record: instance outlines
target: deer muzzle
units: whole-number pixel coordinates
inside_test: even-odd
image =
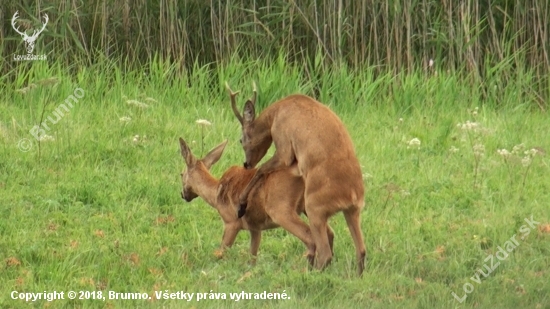
[[[185,190],[181,192],[182,200],[183,198],[186,202],[190,202],[195,199],[198,195],[197,195],[192,192],[186,192]]]

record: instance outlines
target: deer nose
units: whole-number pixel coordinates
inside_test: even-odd
[[[249,169],[249,166],[247,162],[245,162],[244,161],[243,166],[245,169]]]

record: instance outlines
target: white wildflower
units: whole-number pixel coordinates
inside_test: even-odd
[[[456,146],[451,146],[449,150],[451,153],[455,153],[459,151],[459,148],[455,147]]]
[[[431,67],[434,65],[434,60],[432,59],[430,59],[428,63],[428,66]]]
[[[131,118],[127,116],[122,116],[124,117],[119,118],[120,121],[126,123],[131,121]]]
[[[411,139],[408,143],[408,148],[419,148],[421,144],[421,142],[418,138],[415,138]]]
[[[506,149],[497,149],[497,153],[501,156],[505,158],[510,156],[512,154]]]
[[[536,147],[532,149],[535,151],[536,151],[536,155],[540,155],[541,156],[545,155],[545,152],[543,148],[540,147]]]
[[[39,141],[44,142],[50,141],[54,141],[55,139],[54,137],[50,135],[44,134],[39,137]]]
[[[404,121],[403,118],[399,118],[398,122],[399,121],[401,123]]]
[[[207,120],[203,119],[199,119],[195,121],[197,122],[196,123],[199,125],[206,126],[210,126],[211,124],[212,123]]]
[[[519,154],[525,147],[523,143],[519,144],[513,147],[512,152],[512,154]]]
[[[139,141],[139,135],[135,135],[133,139],[134,144],[135,143],[138,143]]]
[[[526,156],[522,158],[521,162],[524,167],[528,167],[531,163],[531,161],[532,161],[530,156]]]
[[[145,109],[149,107],[150,106],[146,104],[136,100],[128,100],[125,102],[129,105],[132,105],[142,109]]]
[[[37,85],[33,83],[30,84],[26,87],[16,90],[16,92],[23,93],[21,94],[25,94],[29,91],[37,87]]]
[[[473,147],[473,152],[476,157],[484,156],[485,148],[483,144],[475,144]]]
[[[468,131],[476,131],[478,130],[480,126],[479,123],[475,122],[472,122],[468,120],[464,123],[459,123],[457,126],[463,130]]]
[[[533,148],[531,149],[530,149],[524,152],[525,155],[528,156],[532,157],[532,158],[536,156],[538,152],[538,150]]]

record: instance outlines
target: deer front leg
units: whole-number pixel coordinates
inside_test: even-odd
[[[214,254],[220,258],[223,257],[223,254],[226,248],[228,248],[232,246],[240,229],[241,229],[238,224],[226,224],[224,227],[224,232],[222,238],[222,242],[220,248]]]
[[[239,202],[238,219],[245,215],[248,199],[248,195],[258,182],[263,176],[277,170],[285,168],[284,164],[279,159],[279,157],[276,152],[272,158],[267,161],[257,170],[255,174],[239,197]]]
[[[250,248],[250,252],[252,256],[252,260],[250,264],[255,265],[258,251],[260,245],[261,239],[261,231],[259,230],[250,230],[251,238]]]

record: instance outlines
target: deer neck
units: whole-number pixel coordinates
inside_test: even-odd
[[[254,123],[254,128],[255,134],[259,136],[262,139],[267,139],[271,138],[271,128],[273,123],[274,115],[273,110],[269,110],[269,111],[263,113],[258,117]]]
[[[208,204],[217,209],[217,190],[219,181],[212,176],[208,171],[204,171],[200,176],[198,183],[196,192],[198,196],[205,200]]]
[[[272,126],[274,118],[278,111],[278,108],[270,108],[272,109],[267,109],[259,115],[255,122],[255,124],[258,128],[259,129],[265,130],[269,130]]]

